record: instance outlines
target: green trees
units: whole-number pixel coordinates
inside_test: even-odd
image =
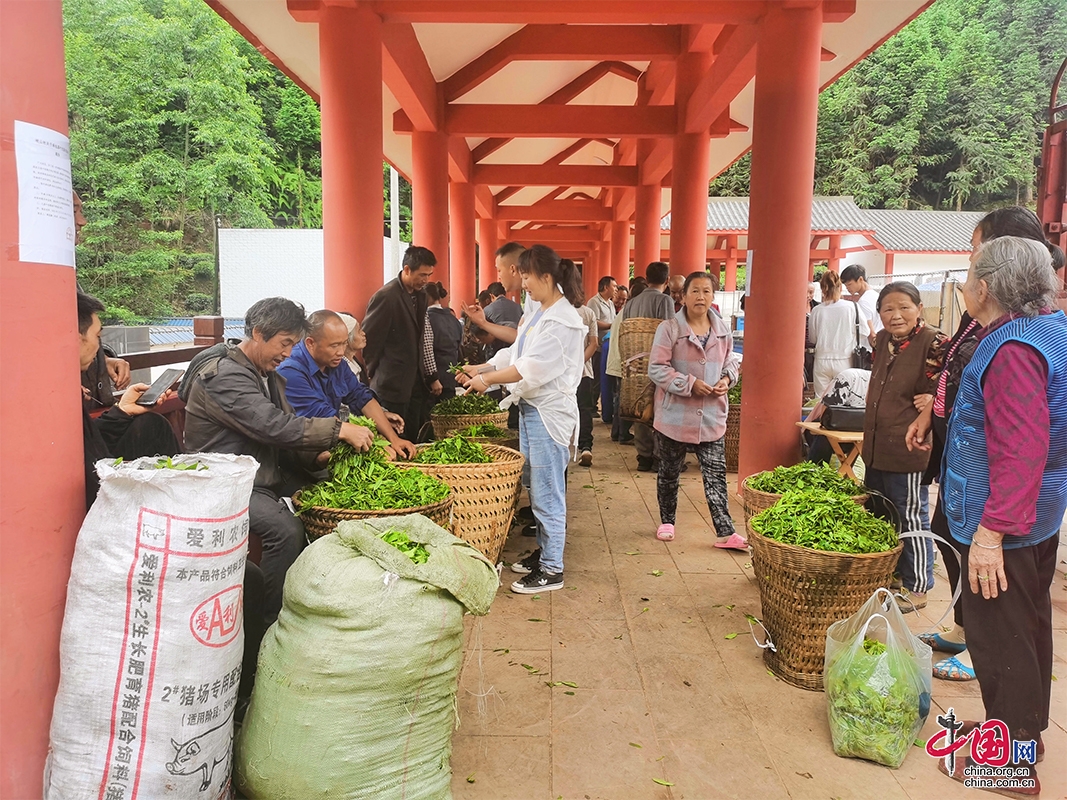
[[[1067,6],[1060,0],[940,0],[820,95],[815,192],[824,195],[853,195],[861,207],[958,209],[981,209],[1008,203],[1031,202],[1036,176],[1036,165],[1051,80],[1067,52]],[[749,192],[747,156],[712,182],[711,195],[743,195]]]

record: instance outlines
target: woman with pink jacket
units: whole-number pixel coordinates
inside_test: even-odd
[[[662,541],[674,540],[679,476],[688,448],[694,445],[700,466],[707,501],[717,535],[716,547],[743,550],[747,548],[747,541],[736,533],[728,509],[724,440],[728,406],[727,391],[738,381],[740,362],[734,351],[731,331],[712,310],[714,286],[710,276],[703,271],[690,274],[684,282],[682,308],[676,315],[659,326],[652,346],[649,365],[649,377],[656,386],[653,423],[660,462],[657,481],[657,497],[662,521],[655,536]]]

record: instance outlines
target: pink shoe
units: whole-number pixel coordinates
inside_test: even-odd
[[[662,524],[657,528],[656,538],[661,541],[673,541],[675,537],[675,527],[671,524]]]
[[[722,549],[729,549],[747,552],[748,548],[747,540],[739,534],[735,533],[726,538],[722,539],[714,543],[714,547]]]

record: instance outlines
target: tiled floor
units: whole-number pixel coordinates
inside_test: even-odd
[[[752,638],[744,614],[761,615],[749,555],[713,550],[708,512],[695,464],[684,476],[675,543],[658,543],[654,474],[637,473],[634,448],[611,444],[604,426],[597,423],[593,468],[572,467],[568,497],[569,534],[566,550],[566,589],[537,596],[514,595],[505,588],[515,577],[505,569],[504,583],[488,617],[468,618],[466,658],[459,693],[460,726],[454,736],[453,791],[456,800],[578,800],[848,798],[935,800],[987,796],[946,779],[923,750],[914,747],[899,770],[833,755],[823,694],[796,689],[770,675]],[[1056,643],[1051,724],[1044,738],[1049,755],[1040,769],[1044,798],[1067,797],[1067,620],[1066,543],[1052,589]],[[925,740],[937,727],[933,717],[951,705],[962,718],[983,718],[978,685],[934,681],[934,709],[921,736]],[[948,602],[947,581],[940,581],[929,607],[912,623],[916,631],[932,627]],[[515,535],[509,541],[504,554],[510,562],[531,546],[532,540]],[[740,528],[742,509],[734,503],[732,513]]]

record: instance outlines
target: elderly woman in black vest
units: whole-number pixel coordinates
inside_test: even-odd
[[[905,531],[929,530],[928,486],[922,483],[930,453],[907,448],[907,431],[924,404],[932,399],[942,367],[946,336],[923,321],[921,296],[913,284],[902,281],[888,284],[880,292],[876,306],[884,327],[877,335],[872,373],[867,395],[862,457],[866,468],[865,485],[889,497],[899,512]],[[930,540],[907,539],[897,565],[902,586],[898,599],[904,613],[926,607],[926,592],[933,586],[934,545]]]

